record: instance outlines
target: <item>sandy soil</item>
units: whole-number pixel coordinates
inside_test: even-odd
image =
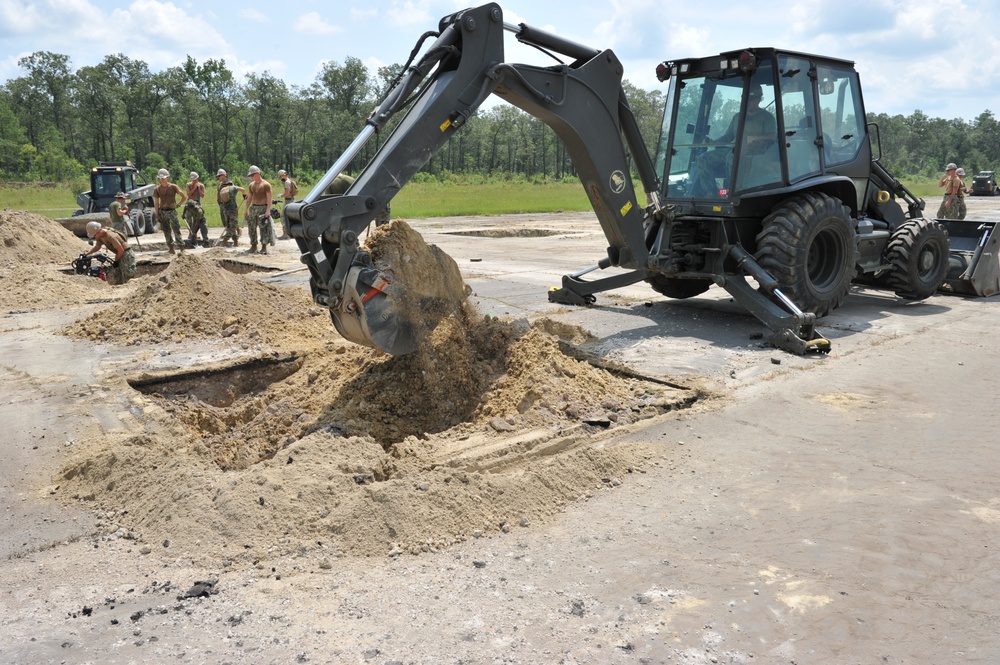
[[[631,317],[647,308],[624,297],[584,326],[577,311],[524,317],[484,315],[481,293],[435,329],[423,353],[397,358],[343,341],[303,289],[232,271],[233,251],[191,251],[120,288],[58,270],[87,245],[43,218],[7,211],[0,213],[3,327],[2,412],[11,425],[4,449],[22,472],[4,475],[8,504],[4,522],[0,656],[6,662],[413,662],[768,663],[809,662],[995,662],[1000,656],[996,594],[1000,503],[988,470],[998,468],[992,388],[1000,360],[990,352],[996,300],[936,297],[907,311],[862,293],[830,324],[839,344],[830,358],[803,360],[747,344],[710,372],[652,373],[643,355],[675,351],[678,365],[697,366],[704,349],[657,338],[631,345],[596,335],[604,315]],[[711,331],[729,320],[727,307],[708,302],[697,314]],[[604,362],[585,362],[598,348]]]

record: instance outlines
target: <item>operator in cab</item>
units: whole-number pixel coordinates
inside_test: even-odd
[[[750,154],[760,154],[772,143],[776,141],[777,133],[777,124],[773,115],[768,111],[760,107],[763,94],[761,84],[754,84],[749,90],[743,141],[743,149]],[[735,141],[739,120],[738,112],[733,117],[727,130],[723,135],[716,139],[708,139],[709,144],[730,143]]]
[[[697,162],[697,173],[692,180],[691,195],[698,197],[716,197],[725,196],[716,179],[727,179],[732,172],[732,149],[740,123],[740,113],[735,113],[726,131],[716,139],[706,137],[705,143],[709,145],[724,145],[728,147],[706,151],[699,156]],[[741,152],[741,169],[745,161],[745,157],[762,154],[777,141],[777,124],[773,114],[760,106],[764,94],[761,84],[754,84],[749,88],[743,135],[743,142]]]

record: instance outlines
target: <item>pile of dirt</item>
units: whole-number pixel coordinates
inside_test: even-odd
[[[620,377],[564,355],[558,348],[558,340],[541,330],[528,328],[526,323],[478,317],[470,306],[441,324],[419,353],[395,357],[354,345],[333,342],[291,358],[263,359],[247,380],[243,362],[197,378],[201,382],[221,386],[222,394],[182,382],[179,387],[172,376],[140,378],[144,392],[157,395],[163,407],[208,449],[214,462],[223,470],[242,470],[278,454],[281,450],[314,431],[325,430],[344,437],[368,438],[389,452],[410,437],[421,438],[467,426],[502,435],[541,427],[558,430],[589,422],[598,427],[622,426],[655,415],[672,405],[677,391]]]
[[[550,517],[571,501],[638,470],[656,453],[654,447],[601,444],[604,434],[688,405],[696,395],[657,384],[620,377],[562,354],[557,338],[524,322],[483,318],[466,306],[461,315],[442,321],[420,353],[395,358],[357,345],[332,342],[309,353],[271,359],[260,366],[258,385],[222,371],[210,380],[230,392],[208,396],[191,387],[151,393],[142,409],[159,423],[146,434],[115,443],[95,442],[65,469],[59,481],[63,495],[93,501],[114,517],[107,528],[123,528],[148,543],[166,540],[209,557],[253,558],[316,549],[359,555],[418,552]]]
[[[179,256],[151,285],[69,329],[70,335],[125,344],[222,337],[235,328],[255,353],[225,365],[130,377],[119,389],[144,416],[143,432],[114,440],[106,438],[80,446],[57,480],[62,496],[95,502],[108,517],[105,528],[153,543],[167,541],[194,557],[254,559],[316,549],[361,555],[418,552],[548,517],[573,500],[641,468],[656,448],[604,444],[604,434],[691,404],[698,395],[658,383],[620,376],[562,353],[559,341],[586,342],[586,332],[547,320],[538,323],[483,317],[467,300],[459,272],[444,271],[451,257],[418,255],[426,246],[406,225],[395,225],[395,231],[383,235],[376,262],[393,253],[394,278],[405,284],[422,265],[440,273],[434,293],[450,303],[437,326],[414,354],[393,356],[334,337],[328,316],[311,305],[304,289],[282,290],[227,271],[214,261],[191,255]]]
[[[132,345],[180,342],[194,338],[201,339],[237,340],[246,348],[275,344],[299,334],[303,326],[330,331],[324,310],[315,307],[302,289],[288,289],[265,284],[242,275],[232,273],[219,266],[217,262],[194,254],[183,254],[175,257],[168,268],[153,280],[116,304],[71,325],[63,331],[67,336],[122,345]]]
[[[0,261],[11,263],[36,265],[58,263],[67,263],[78,255],[89,249],[88,244],[48,217],[29,212],[6,209],[0,212]]]
[[[34,213],[7,209],[0,212],[0,283],[4,284],[0,292],[0,311],[25,311],[71,305],[113,296],[111,287],[101,280],[83,275],[67,274],[59,270],[69,270],[72,260],[90,249],[86,243],[51,219]]]

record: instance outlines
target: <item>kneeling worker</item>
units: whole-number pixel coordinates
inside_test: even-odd
[[[134,276],[136,271],[136,262],[132,248],[128,245],[125,235],[113,228],[103,227],[98,221],[87,222],[86,228],[87,236],[95,241],[94,247],[83,256],[89,256],[105,248],[115,253],[115,260],[112,265],[112,269],[107,278],[108,283],[113,285],[124,284]]]

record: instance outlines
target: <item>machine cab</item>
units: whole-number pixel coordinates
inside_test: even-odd
[[[851,62],[771,49],[748,49],[705,58],[662,63],[657,71],[661,80],[669,79],[662,130],[655,163],[663,185],[663,198],[668,201],[690,200],[737,203],[741,197],[759,196],[806,187],[815,177],[830,174],[852,177],[855,171],[859,177],[858,202],[863,196],[870,155],[865,117],[858,76]]]

